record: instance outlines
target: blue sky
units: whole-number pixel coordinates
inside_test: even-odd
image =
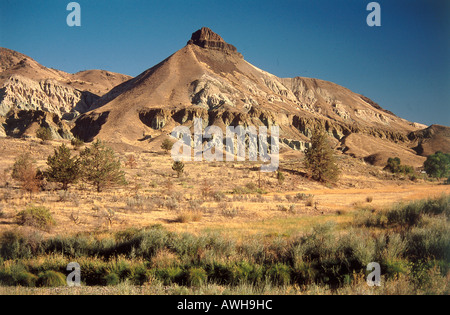
[[[0,0],[0,45],[26,54],[46,66],[73,73],[88,69],[103,69],[135,76],[156,64],[184,46],[193,32],[203,26],[209,27],[238,49],[250,63],[280,77],[306,76],[334,82],[366,96],[403,118],[426,124],[440,124],[450,126],[450,0],[395,0],[377,1],[381,7],[381,27],[369,27],[366,23],[368,0],[164,0],[78,0],[81,7],[81,27],[69,27],[66,23],[68,0]]]

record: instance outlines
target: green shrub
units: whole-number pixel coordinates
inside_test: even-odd
[[[49,128],[41,127],[36,131],[36,137],[40,139],[44,142],[51,140],[53,138],[51,130]]]
[[[277,175],[276,176],[279,184],[282,185],[285,180],[285,176],[284,175],[281,171],[277,171]]]
[[[118,274],[114,272],[111,272],[106,275],[105,274],[103,281],[104,279],[104,284],[108,286],[114,286],[119,284],[120,280],[120,278]]]
[[[167,154],[171,149],[172,151],[172,148],[174,144],[174,142],[169,139],[166,139],[162,142],[161,147],[162,149],[166,151]]]
[[[207,283],[207,273],[203,268],[199,267],[191,267],[187,272],[187,280],[189,285],[197,287]]]
[[[0,285],[5,286],[15,286],[16,284],[15,280],[11,273],[8,273],[10,272],[0,270]]]
[[[280,285],[284,286],[289,284],[291,280],[290,271],[291,273],[290,267],[284,264],[280,263],[277,263],[271,267],[267,270],[267,275],[271,282],[276,285]]]
[[[19,285],[25,287],[33,287],[36,285],[38,278],[37,276],[29,272],[25,271],[20,271],[15,277],[15,285]]]
[[[130,277],[132,281],[135,285],[142,285],[147,282],[150,278],[151,274],[150,270],[149,270],[143,265],[139,265],[134,268]]]
[[[47,270],[49,271],[44,271],[39,274],[38,277],[36,284],[39,287],[53,287],[66,286],[67,284],[65,275],[59,272],[58,272],[51,270]]]
[[[30,287],[34,287],[36,283],[38,277],[28,271],[22,263],[18,262],[17,263],[8,265],[9,266],[4,266],[0,267],[0,285],[7,286],[17,286]]]
[[[448,227],[440,229],[425,227],[415,227],[409,231],[406,236],[408,246],[406,252],[409,257],[413,260],[428,258],[447,261],[450,264],[450,231]]]
[[[399,259],[389,259],[381,262],[380,265],[383,276],[384,275],[389,279],[400,275],[401,274],[406,274],[408,270],[407,262],[405,260]]]
[[[225,264],[215,262],[208,266],[208,273],[210,281],[223,285],[230,284],[234,284],[235,279],[236,280],[235,276],[233,272],[232,266]]]
[[[75,148],[73,149],[77,150],[82,146],[84,145],[84,142],[80,139],[77,137],[76,137],[71,140],[71,145]]]
[[[386,165],[384,169],[390,171],[391,173],[398,174],[404,174],[406,175],[410,174],[414,174],[415,172],[413,167],[408,165],[401,165],[401,161],[400,158],[396,157],[394,158],[389,158]]]
[[[20,225],[30,226],[44,230],[50,229],[55,223],[55,222],[49,210],[42,206],[31,206],[26,209],[20,212],[16,216],[16,223]]]
[[[233,276],[235,285],[236,284],[244,283],[248,283],[256,285],[262,282],[264,278],[264,268],[260,265],[250,263],[246,261],[243,261],[235,265],[235,268],[233,268]]]
[[[413,226],[418,224],[422,219],[424,215],[432,215],[434,216],[442,214],[449,218],[450,218],[450,196],[442,196],[441,198],[422,201],[418,201],[409,203],[404,205],[400,205],[390,210],[386,214],[390,225],[391,224],[397,224],[405,226]]]
[[[81,262],[79,259],[80,268],[82,272],[82,279],[85,284],[89,286],[97,286],[105,284],[105,278],[108,273],[110,273],[109,266],[104,262],[100,260],[94,259],[87,259],[85,260],[81,259]]]
[[[176,267],[170,267],[157,269],[155,272],[155,277],[161,281],[162,281],[164,285],[171,285],[177,283],[182,283],[182,281],[184,277],[184,273],[182,269],[178,266],[174,266]]]
[[[31,257],[32,253],[30,247],[29,247],[25,238],[20,232],[16,231],[5,231],[0,238],[0,257],[6,260],[9,259],[15,259],[26,258]]]
[[[177,173],[177,177],[180,177],[182,173],[183,175],[184,169],[184,163],[180,161],[174,161],[174,162],[172,166],[172,170],[173,170]]]

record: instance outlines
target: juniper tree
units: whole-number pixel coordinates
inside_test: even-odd
[[[172,166],[172,169],[177,172],[177,176],[180,177],[180,176],[184,171],[184,163],[180,161],[175,161]]]
[[[172,148],[174,144],[170,139],[166,139],[162,142],[161,147],[162,149],[166,151],[167,154]]]
[[[80,176],[80,172],[79,159],[76,157],[71,157],[71,152],[69,148],[62,144],[59,148],[54,150],[54,155],[48,157],[47,162],[48,167],[49,167],[45,173],[45,177],[52,182],[57,182],[62,184],[62,189],[67,190],[69,185],[76,182]]]
[[[116,158],[113,150],[102,143],[101,141],[97,140],[97,141],[80,153],[80,159],[81,173],[83,178],[95,186],[97,192],[101,192],[103,188],[117,184],[126,184],[124,172],[121,169],[121,164],[120,160]]]
[[[330,182],[334,182],[338,179],[339,173],[339,169],[336,163],[334,152],[330,144],[326,134],[323,130],[317,129],[313,132],[311,139],[311,145],[305,152],[305,157],[304,164],[310,176],[314,179],[318,181],[330,183]]]
[[[277,171],[277,175],[276,176],[278,181],[280,185],[282,185],[285,179],[285,178],[284,174],[280,171]]]
[[[52,133],[50,129],[45,127],[40,127],[36,132],[36,137],[42,140],[42,142],[46,142],[47,141],[52,140],[53,136],[52,137]]]

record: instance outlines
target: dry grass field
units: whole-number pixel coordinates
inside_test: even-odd
[[[286,152],[280,155],[280,170],[284,175],[284,181],[279,182],[275,173],[261,173],[257,162],[185,162],[184,173],[179,178],[172,168],[172,157],[161,150],[147,151],[129,146],[110,143],[121,163],[128,185],[105,188],[101,193],[88,183],[81,181],[63,191],[56,183],[47,183],[41,191],[31,194],[22,190],[20,184],[11,178],[11,169],[18,155],[29,152],[41,170],[46,170],[46,159],[63,141],[53,141],[43,144],[32,139],[0,139],[0,146],[0,294],[40,295],[45,294],[145,295],[198,294],[249,295],[264,294],[448,294],[450,289],[448,257],[448,223],[450,186],[438,181],[431,181],[418,173],[414,177],[390,174],[361,160],[342,155],[337,156],[342,175],[335,185],[324,185],[306,177],[301,154]],[[52,223],[43,228],[20,223],[21,211],[31,209],[48,209]],[[365,267],[370,261],[380,261],[383,273],[383,287],[370,288],[365,281]],[[75,289],[65,286],[66,266],[71,260],[80,263],[83,286]],[[79,150],[72,149],[72,155],[79,155]]]
[[[259,163],[249,162],[186,162],[184,173],[179,179],[171,168],[172,162],[170,155],[162,151],[154,152],[145,151],[132,147],[111,144],[123,163],[128,185],[110,188],[99,194],[88,183],[80,182],[71,186],[67,192],[61,191],[56,184],[53,190],[44,191],[31,195],[22,191],[8,174],[17,156],[24,152],[29,152],[43,171],[46,167],[46,159],[61,142],[53,141],[44,145],[35,140],[1,139],[0,144],[1,173],[0,188],[0,206],[2,213],[0,221],[0,231],[25,228],[15,225],[14,216],[30,204],[48,207],[57,223],[45,234],[50,235],[84,232],[115,231],[130,228],[141,228],[154,225],[161,225],[171,231],[198,233],[204,231],[214,231],[235,236],[258,235],[292,235],[306,231],[318,223],[331,220],[343,224],[349,220],[353,212],[364,207],[382,209],[396,203],[428,198],[450,193],[450,186],[423,180],[412,181],[408,179],[394,176],[364,162],[344,155],[338,156],[343,175],[336,185],[328,187],[304,177],[300,154],[291,153],[280,156],[280,169],[286,177],[281,185],[273,173],[259,173]],[[74,155],[79,153],[73,149]]]

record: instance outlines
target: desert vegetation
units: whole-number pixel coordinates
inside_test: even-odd
[[[337,164],[334,152],[324,131],[320,129],[315,129],[311,138],[311,145],[305,152],[305,166],[308,172],[313,179],[324,182],[334,182],[338,180],[339,172],[339,168]]]
[[[65,288],[66,292],[123,292],[149,294],[209,293],[214,294],[331,294],[361,293],[374,294],[448,294],[449,240],[448,220],[449,208],[448,186],[424,180],[410,183],[418,186],[413,199],[443,192],[443,197],[393,205],[400,198],[395,195],[383,202],[384,195],[392,188],[382,188],[388,181],[403,188],[404,179],[388,176],[390,171],[365,165],[360,167],[351,159],[333,156],[333,165],[340,170],[339,180],[331,181],[336,189],[330,189],[328,180],[312,179],[303,159],[282,161],[278,172],[265,174],[259,173],[259,164],[252,162],[213,162],[202,164],[201,168],[189,161],[177,166],[166,154],[117,151],[98,141],[72,149],[58,142],[50,142],[46,145],[36,144],[34,153],[9,156],[9,167],[4,169],[0,190],[0,292],[30,293],[65,286],[66,266],[71,261],[81,265],[82,288]],[[366,285],[367,263],[380,262],[384,286],[372,288]],[[368,189],[352,195],[355,183],[363,183],[369,188],[368,178],[379,184],[379,190]],[[347,178],[354,168],[363,172],[363,181],[355,182],[355,177]],[[405,199],[411,198],[403,192]]]
[[[450,154],[445,154],[439,151],[434,154],[427,157],[427,159],[424,164],[424,169],[429,176],[436,178],[446,178],[450,176]]]
[[[341,293],[360,293],[449,294],[448,280],[450,261],[450,232],[448,223],[450,212],[450,196],[438,198],[399,205],[385,210],[373,211],[369,208],[356,212],[348,224],[342,225],[331,222],[315,225],[306,233],[289,237],[275,236],[260,240],[252,237],[242,241],[212,233],[194,234],[171,232],[159,225],[138,229],[131,228],[113,233],[66,235],[44,238],[39,233],[5,232],[0,237],[0,281],[3,286],[44,287],[63,285],[61,278],[69,262],[76,261],[81,265],[83,286],[115,286],[125,283],[130,287],[138,287],[146,292],[173,293],[197,291],[227,293],[261,293],[294,294],[314,291],[326,294]],[[367,274],[366,266],[371,261],[379,262],[382,268],[383,282],[382,287],[369,288],[365,282]]]

